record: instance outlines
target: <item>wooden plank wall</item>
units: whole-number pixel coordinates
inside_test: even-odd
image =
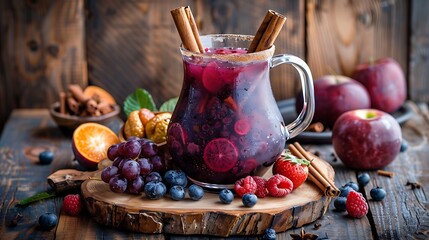
[[[0,130],[13,108],[46,107],[57,99],[58,92],[70,83],[98,85],[110,91],[119,103],[138,87],[149,89],[158,104],[179,94],[182,82],[182,66],[178,48],[180,40],[170,15],[170,10],[181,5],[190,5],[198,24],[201,34],[220,33],[231,33],[254,34],[267,10],[273,9],[287,16],[287,22],[276,42],[276,53],[290,53],[305,59],[310,66],[315,79],[325,74],[333,73],[349,75],[355,65],[372,57],[393,57],[400,63],[408,78],[408,97],[413,100],[429,102],[429,81],[425,79],[429,74],[429,20],[426,12],[429,4],[427,0],[308,0],[304,1],[286,0],[257,0],[250,3],[246,0],[189,0],[173,1],[139,0],[122,1],[118,0],[71,0],[67,1],[39,0],[0,0]],[[297,75],[292,67],[273,68],[271,78],[274,95],[279,100],[293,96],[298,86]]]

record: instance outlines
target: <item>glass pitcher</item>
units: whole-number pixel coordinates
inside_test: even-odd
[[[205,49],[206,53],[197,53],[181,48],[184,70],[183,86],[169,125],[167,135],[167,144],[173,160],[178,167],[185,172],[190,180],[201,186],[214,189],[231,188],[236,181],[248,175],[257,175],[262,176],[267,170],[279,157],[285,147],[285,142],[303,131],[311,122],[314,111],[313,83],[311,73],[306,63],[298,57],[286,54],[273,56],[275,48],[274,46],[266,50],[248,54],[246,50],[254,36],[244,35],[218,34],[201,36],[201,40]],[[294,121],[286,126],[284,122],[273,95],[270,83],[269,70],[283,63],[291,64],[298,71],[301,81],[304,104],[302,111]]]

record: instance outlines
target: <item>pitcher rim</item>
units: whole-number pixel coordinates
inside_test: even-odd
[[[261,61],[265,61],[272,57],[274,54],[275,49],[275,45],[273,45],[269,48],[265,50],[251,53],[235,53],[225,54],[209,53],[211,54],[193,52],[188,50],[183,47],[183,44],[181,44],[180,49],[182,56],[201,58],[209,58],[226,61],[239,62]],[[249,46],[251,41],[252,41],[254,37],[253,35],[237,34],[208,34],[206,35],[201,35],[201,38],[215,38],[219,37],[226,38],[241,38],[245,41],[249,41]],[[204,48],[207,46],[203,46]]]

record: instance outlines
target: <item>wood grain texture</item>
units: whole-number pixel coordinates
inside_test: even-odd
[[[307,10],[306,14],[307,24],[307,60],[313,73],[315,79],[327,74],[340,74],[349,76],[357,64],[370,60],[371,58],[376,59],[383,57],[391,57],[398,61],[407,77],[408,67],[407,60],[408,7],[410,6],[408,1],[393,0],[391,1],[379,0],[345,1],[311,0],[307,2]]]
[[[303,6],[302,1],[274,1],[262,0],[249,4],[246,0],[223,1],[131,1],[121,2],[112,0],[104,2],[88,0],[87,39],[89,74],[90,83],[101,86],[113,94],[115,98],[120,103],[138,87],[147,89],[153,96],[158,106],[166,100],[179,95],[183,79],[183,70],[181,58],[178,47],[181,42],[169,10],[182,6],[190,6],[199,28],[200,34],[221,33],[231,33],[254,34],[268,9],[273,9],[287,16],[288,20],[276,42],[277,53],[289,53],[304,57]],[[293,68],[279,67],[273,71],[272,81],[275,97],[281,99],[292,95],[296,83],[294,79],[298,77]]]
[[[108,184],[98,180],[101,173],[97,172],[94,177],[84,182],[81,187],[82,193],[88,210],[96,221],[104,225],[115,227],[119,229],[145,233],[157,233],[187,235],[213,235],[217,236],[244,235],[258,235],[263,234],[264,230],[270,227],[281,233],[293,227],[299,227],[312,222],[324,215],[331,199],[324,196],[322,191],[310,182],[306,182],[284,198],[267,197],[259,199],[257,204],[251,208],[244,207],[240,198],[236,198],[231,204],[226,205],[221,203],[217,193],[206,192],[202,200],[193,201],[188,198],[182,201],[175,201],[167,197],[157,200],[150,200],[141,195],[123,194],[113,193],[109,188]],[[334,180],[334,172],[330,165],[320,160],[316,160],[321,167],[321,171],[330,178]],[[268,179],[272,175],[270,169],[264,178]]]
[[[119,230],[96,223],[86,211],[78,217],[71,217],[61,211],[62,196],[42,201],[24,207],[16,206],[17,201],[47,189],[46,176],[60,169],[74,168],[69,136],[62,134],[50,117],[48,110],[15,110],[7,123],[0,141],[0,233],[1,239],[208,239],[220,239],[208,236],[145,234]],[[409,143],[408,151],[401,153],[395,161],[384,169],[395,173],[394,178],[387,178],[370,171],[371,181],[363,190],[370,206],[370,211],[366,217],[359,219],[349,218],[345,212],[337,212],[332,203],[323,217],[310,224],[304,225],[305,231],[316,234],[321,238],[338,239],[428,239],[429,228],[428,211],[428,181],[429,171],[427,162],[429,132],[429,109],[427,104],[414,105],[415,114],[402,128],[403,136]],[[319,152],[321,158],[329,162],[335,169],[335,182],[338,187],[350,181],[356,181],[356,177],[359,172],[348,169],[338,160],[334,161],[332,145],[304,145],[311,152]],[[50,231],[41,230],[37,223],[38,216],[47,211],[54,212],[60,216],[57,228]],[[50,165],[40,165],[36,164],[38,152],[45,149],[52,149],[55,154],[55,161]],[[382,202],[372,201],[368,193],[372,186],[381,186],[389,192]],[[277,234],[277,239],[291,239],[290,233],[298,233],[302,230],[298,227]],[[9,223],[19,212],[23,217],[16,227],[10,227]],[[118,119],[110,126],[116,133],[124,123]],[[421,183],[420,188],[411,189],[407,181]],[[260,236],[246,236],[246,239],[260,239]],[[276,222],[285,222],[280,217]],[[240,236],[231,239],[244,239]]]
[[[51,212],[59,214],[62,200],[58,198],[51,201],[42,201],[37,206],[23,207],[16,206],[18,201],[25,198],[48,189],[48,185],[46,181],[46,177],[52,171],[58,170],[65,165],[72,167],[71,151],[70,147],[71,141],[66,141],[58,142],[57,145],[51,144],[49,139],[57,139],[63,137],[59,129],[55,128],[49,114],[45,114],[44,117],[40,117],[41,110],[33,110],[31,111],[16,111],[11,116],[3,134],[0,144],[0,173],[1,177],[0,194],[0,201],[3,205],[0,209],[0,213],[3,217],[0,220],[1,239],[25,239],[30,235],[37,239],[49,239],[53,237],[53,232],[45,231],[38,231],[34,232],[34,229],[26,229],[28,226],[37,225],[37,220],[39,216],[45,212]],[[55,159],[49,167],[38,164],[38,154],[45,150],[49,150],[53,151],[55,155]],[[9,223],[19,212],[23,217],[17,226],[11,231],[5,232]],[[23,132],[16,134],[18,128]],[[31,126],[38,126],[36,130]],[[13,148],[9,143],[13,141]],[[26,166],[23,170],[20,166]],[[33,140],[29,141],[31,135]]]
[[[411,3],[411,19],[409,40],[410,42],[409,51],[409,87],[410,99],[417,101],[429,102],[429,82],[427,78],[429,75],[429,17],[428,12],[429,6],[429,2],[424,0],[413,0]]]
[[[429,239],[429,209],[428,198],[429,186],[423,184],[418,188],[413,189],[408,183],[422,183],[428,180],[429,172],[429,166],[426,161],[420,162],[415,159],[426,159],[429,154],[428,144],[429,134],[429,128],[420,127],[429,124],[429,112],[426,104],[421,107],[414,107],[420,113],[406,123],[403,129],[403,136],[409,143],[408,154],[399,154],[393,163],[384,169],[395,173],[393,178],[384,177],[376,175],[376,172],[370,173],[372,181],[364,189],[373,217],[374,216],[372,220],[375,226],[377,236],[381,239]],[[387,191],[386,198],[381,202],[372,200],[370,196],[370,189],[378,186],[382,187]]]
[[[1,25],[1,59],[2,69],[0,78],[5,80],[0,82],[0,91],[2,95],[2,106],[1,111],[2,119],[10,113],[13,108],[36,108],[47,107],[58,99],[59,92],[66,88],[67,84],[72,83],[87,85],[87,71],[84,40],[85,36],[84,27],[84,0],[60,1],[43,0],[45,1],[1,1],[0,5]]]

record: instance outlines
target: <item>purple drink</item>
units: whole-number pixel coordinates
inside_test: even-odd
[[[213,49],[206,49],[207,58],[192,58],[184,57],[184,81],[179,99],[172,117],[168,132],[168,145],[174,161],[192,180],[202,183],[226,185],[232,184],[237,180],[248,175],[262,175],[266,170],[280,155],[285,145],[286,134],[283,121],[272,93],[269,78],[269,64],[268,60],[252,61],[228,61],[208,56],[215,55],[245,56],[246,50],[241,48],[217,48]]]
[[[188,176],[195,183],[205,187],[217,189],[231,187],[239,179],[249,175],[263,175],[271,164],[279,157],[285,146],[286,140],[299,134],[310,124],[314,111],[314,97],[311,73],[306,63],[296,56],[285,54],[273,56],[275,50],[274,46],[266,50],[248,54],[246,50],[254,36],[229,34],[217,34],[201,36],[202,44],[206,47],[206,53],[197,53],[181,48],[184,70],[184,79],[181,93],[171,119],[167,134],[167,143],[173,160]],[[293,122],[285,126],[276,102],[272,93],[269,76],[269,70],[284,63],[293,65],[298,72],[300,77],[304,102],[303,110]]]

